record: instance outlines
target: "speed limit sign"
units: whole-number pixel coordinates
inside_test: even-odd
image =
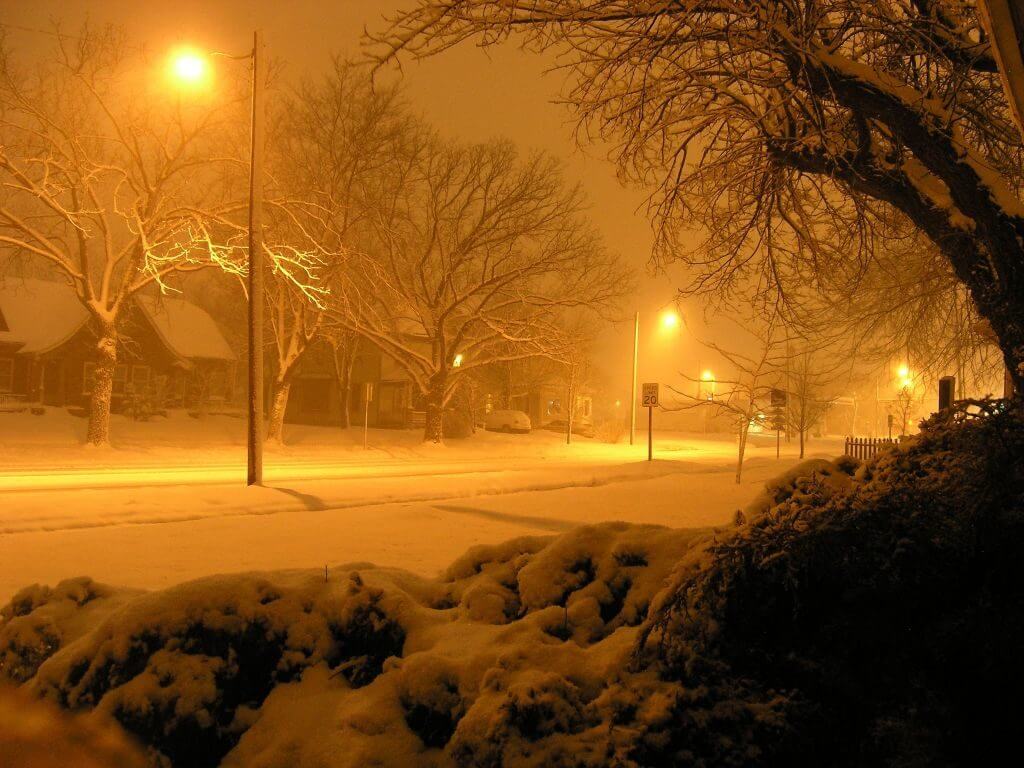
[[[658,407],[659,403],[659,383],[644,383],[642,386],[642,407],[650,407],[648,408]]]

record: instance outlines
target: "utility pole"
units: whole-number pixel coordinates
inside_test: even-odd
[[[263,485],[263,435],[264,431],[263,350],[264,274],[262,224],[264,131],[264,92],[265,68],[262,32],[256,30],[253,36],[252,65],[252,103],[251,124],[249,234],[248,242],[249,268],[248,278],[249,318],[248,420],[247,438],[248,448],[247,485]]]
[[[634,338],[631,391],[630,408],[630,446],[635,443],[637,405],[638,357],[639,327],[639,310],[634,315]]]

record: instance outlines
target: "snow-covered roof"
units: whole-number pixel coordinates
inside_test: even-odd
[[[67,341],[88,321],[88,314],[72,287],[65,283],[29,278],[1,278],[0,283],[0,306],[8,331],[0,330],[0,342],[19,344],[18,353],[36,354],[48,351]]]
[[[165,297],[138,296],[135,301],[146,317],[150,320],[158,334],[170,350],[179,357],[189,359],[234,360],[236,356],[210,315],[203,309],[183,299]]]
[[[0,327],[0,343],[13,344],[19,354],[39,354],[52,350],[67,341],[88,322],[89,316],[72,287],[65,283],[29,278],[2,278],[0,282],[0,311],[5,322]],[[199,307],[183,299],[163,297],[138,296],[135,302],[170,351],[183,360],[193,359],[234,360],[236,356],[210,315]]]

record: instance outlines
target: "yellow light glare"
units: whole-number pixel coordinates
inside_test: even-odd
[[[905,364],[902,365],[900,365],[897,371],[898,377],[903,380],[909,379],[909,367]]]
[[[460,367],[463,361],[463,355],[460,353],[455,355],[452,362],[452,368],[456,368]]]
[[[714,377],[712,372],[709,370],[705,370],[702,374],[702,381],[712,381]]]
[[[679,326],[680,322],[680,317],[675,311],[667,310],[661,314],[661,324],[664,329],[671,330]]]
[[[207,61],[203,55],[191,50],[180,50],[171,55],[171,73],[174,79],[180,83],[191,85],[198,85],[204,82],[207,77],[208,71]]]

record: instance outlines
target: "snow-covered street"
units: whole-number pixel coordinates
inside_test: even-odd
[[[0,475],[0,601],[31,582],[54,583],[66,577],[88,575],[102,582],[153,589],[213,573],[319,567],[366,561],[432,576],[473,544],[496,543],[516,536],[555,534],[581,524],[615,520],[681,527],[701,527],[726,523],[755,496],[763,483],[795,463],[795,445],[783,446],[783,458],[776,460],[772,440],[752,444],[741,485],[734,484],[735,446],[727,440],[671,433],[656,434],[656,461],[647,463],[645,436],[635,445],[607,445],[588,440],[566,447],[557,433],[518,436],[483,434],[442,447],[422,446],[407,432],[372,432],[377,447],[365,452],[335,431],[309,429],[295,433],[297,444],[269,454],[266,487],[244,488],[242,459],[232,432],[224,442],[182,450],[171,442],[145,447],[137,443],[101,454],[81,450],[91,468],[72,451],[58,452],[60,469],[43,470],[46,442],[37,431],[35,444],[5,445],[6,467]],[[813,453],[837,453],[836,441],[816,441]]]

